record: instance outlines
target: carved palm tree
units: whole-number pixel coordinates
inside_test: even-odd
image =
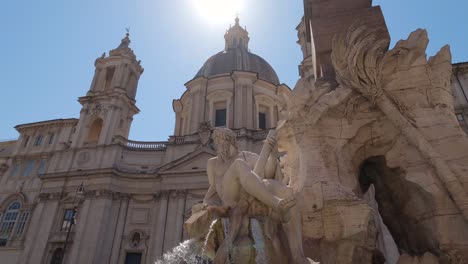
[[[332,46],[332,59],[336,72],[337,80],[341,86],[352,89],[360,94],[380,109],[393,124],[398,128],[411,144],[417,148],[423,157],[428,160],[438,176],[465,217],[468,221],[468,201],[466,193],[456,175],[449,167],[446,161],[434,150],[432,146],[416,126],[415,121],[406,107],[395,98],[385,91],[384,75],[396,74],[396,69],[392,68],[397,63],[392,63],[398,56],[408,54],[409,49],[403,45],[397,45],[393,50],[388,50],[390,40],[383,29],[370,29],[359,22],[352,25],[346,34],[335,36]],[[427,31],[419,29],[411,35],[409,39],[427,38]],[[440,54],[450,54],[446,45],[436,56],[444,56]]]

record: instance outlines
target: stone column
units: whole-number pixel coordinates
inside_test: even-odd
[[[176,228],[176,226],[174,220],[176,219],[177,211],[177,207],[178,203],[177,198],[177,191],[174,190],[170,192],[170,194],[168,204],[168,208],[166,218],[166,222],[163,247],[163,251],[165,252],[170,249],[174,247],[175,242],[174,241],[174,236]]]
[[[98,144],[110,144],[113,136],[114,134],[114,129],[118,122],[117,120],[116,122],[116,116],[120,110],[116,107],[116,103],[112,100],[111,104],[106,107],[110,107],[109,108],[104,119],[103,120],[103,125],[100,137],[98,140]]]
[[[250,85],[246,87],[246,94],[247,92],[246,99],[247,99],[245,103],[244,111],[246,111],[247,117],[246,124],[246,128],[249,129],[255,129],[255,125],[254,122],[253,117],[255,114],[253,111],[253,87],[254,86]]]
[[[85,192],[85,196],[89,201],[89,208],[85,219],[79,219],[79,221],[87,221],[82,224],[86,227],[80,233],[81,239],[74,239],[74,241],[80,241],[79,247],[76,245],[70,245],[79,251],[75,259],[66,260],[66,263],[104,263],[105,256],[110,255],[111,239],[108,238],[113,236],[112,231],[112,224],[108,222],[108,221],[112,207],[112,192],[108,190],[94,190]]]
[[[120,65],[116,65],[114,69],[114,74],[112,80],[111,79],[111,84],[110,89],[112,89],[116,87],[120,87],[122,82],[122,77],[124,69],[124,64],[118,64]]]
[[[198,130],[198,126],[201,120],[203,114],[201,110],[202,110],[202,104],[201,87],[197,87],[196,90],[195,95],[194,93],[193,100],[194,104],[191,110],[194,111],[195,115],[192,116],[192,126],[191,132],[195,132]]]
[[[96,85],[97,84],[100,72],[101,71],[100,68],[96,67],[95,70],[94,74],[90,87],[89,91],[95,91]]]
[[[231,97],[227,100],[226,105],[226,127],[228,128],[232,128],[232,124],[233,122],[231,121],[232,117],[232,114],[231,114],[233,110],[232,109],[232,102]]]
[[[68,263],[77,263],[79,259],[80,255],[79,254],[79,250],[81,242],[84,242],[82,238],[83,238],[84,231],[87,224],[87,219],[89,211],[90,204],[90,200],[88,199],[82,203],[81,208],[77,209],[79,210],[77,216],[77,225],[75,226],[75,230],[74,241],[73,245],[69,247],[68,251],[68,255],[69,254],[67,258],[70,262]]]
[[[234,108],[233,115],[233,128],[241,128],[242,124],[242,90],[243,92],[242,86],[236,82],[236,84],[234,89],[233,110]]]
[[[168,203],[168,193],[163,191],[160,195],[159,206],[159,211],[157,221],[156,235],[154,239],[156,241],[154,249],[155,249],[155,256],[156,258],[161,257],[163,253],[164,235],[166,224],[166,218]]]
[[[117,220],[117,224],[113,241],[113,244],[110,257],[110,263],[118,263],[119,256],[121,251],[121,246],[123,234],[125,227],[126,219],[128,211],[128,206],[130,198],[130,195],[121,195],[120,200],[120,206]]]
[[[154,216],[152,222],[150,226],[149,233],[148,249],[147,256],[147,263],[154,263],[158,256],[156,254],[156,250],[157,252],[156,246],[158,238],[158,221],[160,213],[159,213],[161,209],[161,205],[160,201],[161,195],[160,193],[157,193],[153,195],[153,206],[151,214]]]
[[[25,241],[23,254],[19,258],[18,263],[27,263],[33,251],[35,246],[35,242],[39,233],[40,229],[41,219],[42,221],[44,216],[45,201],[40,201],[35,208],[35,213],[31,214],[30,222],[26,231],[25,237],[29,238]]]
[[[98,70],[98,75],[96,83],[96,91],[105,89],[104,88],[104,84],[107,73],[107,68],[103,68],[99,67]]]
[[[34,212],[28,229],[30,230],[27,235],[32,239],[26,239],[25,251],[18,263],[37,263],[37,261],[43,259],[48,243],[49,235],[52,229],[58,206],[61,193],[42,193],[40,196],[40,202],[36,210],[38,217],[34,216]]]
[[[209,115],[207,119],[210,121],[212,126],[214,127],[215,125],[215,120],[214,115],[215,117],[214,110],[215,112],[214,107],[214,103],[212,99],[210,99],[209,102]]]
[[[184,191],[178,191],[178,200],[176,218],[175,220],[176,222],[174,237],[174,246],[181,242],[183,232],[184,216],[185,210],[186,196],[186,192]]]

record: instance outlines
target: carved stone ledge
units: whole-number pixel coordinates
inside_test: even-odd
[[[84,195],[85,199],[103,199],[122,200],[127,200],[131,199],[131,194],[118,192],[106,189],[100,189],[96,190],[90,190],[86,191]]]
[[[170,192],[171,191],[163,190],[158,192],[154,194],[153,195],[153,196],[155,200],[164,199],[168,199]]]
[[[39,200],[42,201],[57,200],[61,200],[63,197],[63,193],[61,192],[55,192],[51,193],[40,193],[39,196]]]

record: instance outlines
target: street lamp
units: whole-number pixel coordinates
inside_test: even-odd
[[[84,193],[84,187],[82,182],[78,187],[76,191],[76,194],[73,201],[73,208],[71,217],[67,220],[69,221],[68,228],[65,241],[64,244],[60,262],[62,264],[65,257],[67,247],[70,235],[72,228],[76,221],[75,220],[76,215],[78,210],[78,205],[76,202],[77,196],[81,200]]]

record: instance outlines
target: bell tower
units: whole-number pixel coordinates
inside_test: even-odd
[[[105,53],[95,61],[95,73],[89,90],[85,96],[78,98],[82,107],[79,120],[73,141],[71,146],[74,147],[105,145],[112,143],[112,139],[116,136],[128,137],[129,132],[134,115],[138,113],[139,109],[137,108],[135,98],[139,79],[143,70],[133,51],[129,46],[130,42],[129,33],[127,33],[117,48],[110,51],[107,57]]]

